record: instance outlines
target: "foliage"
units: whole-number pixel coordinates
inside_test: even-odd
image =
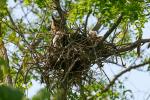
[[[0,100],[22,100],[23,98],[23,93],[17,89],[12,88],[7,86],[1,85],[0,86]]]

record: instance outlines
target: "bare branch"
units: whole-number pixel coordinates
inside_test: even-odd
[[[102,24],[101,23],[100,18],[99,18],[96,24],[93,28],[92,31],[97,31],[101,28]]]
[[[133,69],[134,69],[145,66],[145,65],[150,64],[150,61],[146,61],[148,62],[145,62],[141,64],[133,66],[131,66],[126,69],[122,71],[116,75],[115,76],[111,81],[101,92],[102,93],[103,93],[107,92],[110,88],[112,85],[113,87],[113,85],[117,79],[123,75],[124,74],[132,70]]]
[[[117,28],[121,21],[123,17],[123,14],[121,14],[117,21],[116,20],[116,24],[115,22],[110,29],[105,33],[102,39],[102,41],[105,41],[108,36]]]
[[[86,36],[87,28],[88,20],[91,13],[91,11],[89,11],[86,17],[84,28],[84,32]]]
[[[150,42],[150,39],[140,39],[142,40],[138,40],[132,43],[126,44],[125,46],[121,46],[119,47],[118,45],[117,49],[118,47],[117,51],[118,49],[118,53],[129,51],[134,49],[138,46],[140,45],[138,44],[144,43],[142,44]]]

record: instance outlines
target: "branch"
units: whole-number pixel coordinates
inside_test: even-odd
[[[84,33],[86,36],[87,28],[88,20],[91,13],[91,11],[89,11],[86,17],[84,28]]]
[[[112,80],[100,93],[104,93],[108,91],[109,90],[112,85],[113,87],[113,85],[117,79],[127,72],[132,71],[130,70],[134,69],[144,66],[148,64],[150,64],[150,60],[148,61],[138,65],[128,67],[128,68],[122,71],[116,75],[115,76]]]
[[[149,42],[150,42],[150,39],[140,39],[142,40],[138,40],[132,43],[127,44],[124,46],[119,46],[121,47],[117,46],[118,49],[117,50],[118,53],[129,51],[134,49],[138,46],[140,45],[138,44],[144,43],[142,44]]]
[[[105,41],[108,36],[115,30],[113,29],[116,29],[119,24],[120,24],[123,17],[123,15],[122,13],[118,19],[117,19],[116,23],[114,23],[110,29],[105,33],[102,39],[102,41]]]
[[[55,10],[57,10],[59,14],[60,17],[64,20],[65,20],[65,11],[63,11],[60,4],[60,0],[53,0],[55,7],[54,11]]]
[[[98,18],[98,20],[95,26],[93,27],[92,31],[98,31],[101,27],[102,25],[100,21],[100,18]]]
[[[1,20],[0,23],[0,37],[2,37],[2,29]]]
[[[53,0],[53,2],[55,6],[53,10],[57,10],[58,13],[60,18],[61,19],[59,23],[60,24],[60,28],[61,26],[65,31],[67,27],[66,26],[66,21],[67,17],[66,19],[67,13],[67,12],[62,9],[60,4],[60,0]]]
[[[3,67],[4,67],[3,70],[4,72],[4,70],[8,71],[5,73],[3,72],[6,83],[11,86],[12,84],[13,86],[12,78],[10,73],[10,69],[9,60],[7,53],[7,50],[4,45],[3,39],[1,40],[0,41],[0,59],[3,59],[5,64]],[[0,38],[2,38],[2,26],[0,21]],[[2,66],[1,65],[1,67],[2,67]],[[6,75],[6,76],[5,77],[5,75]]]
[[[23,40],[28,46],[29,44],[26,40],[22,32],[21,31],[16,25],[9,11],[8,12],[8,8],[7,10],[8,16],[10,20],[10,21],[14,28],[12,29],[16,29],[18,34],[22,37]]]

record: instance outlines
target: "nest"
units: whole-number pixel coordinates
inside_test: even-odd
[[[42,78],[47,85],[52,85],[52,81],[65,82],[66,80],[68,84],[77,84],[81,81],[86,79],[88,72],[93,64],[100,62],[116,52],[116,50],[115,46],[110,43],[106,42],[107,41],[101,42],[102,37],[98,37],[98,36],[94,38],[89,36],[85,36],[75,33],[77,34],[65,35],[59,40],[59,45],[55,47],[53,46],[55,45],[50,45],[47,52],[48,52],[47,57],[47,62],[45,66],[42,68],[44,69],[43,71]]]

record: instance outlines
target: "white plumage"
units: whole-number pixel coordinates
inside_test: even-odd
[[[53,40],[52,40],[54,47],[57,47],[59,44],[61,37],[62,39],[63,33],[59,31],[58,30],[54,36]]]

